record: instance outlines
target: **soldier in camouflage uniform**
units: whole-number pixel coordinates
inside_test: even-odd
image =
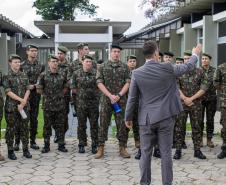
[[[88,55],[90,50],[89,51],[89,47],[87,43],[79,43],[77,46],[78,58],[71,63],[70,62],[69,68],[68,79],[70,79],[71,81],[74,72],[77,71],[77,70],[82,68],[82,58],[86,55]],[[76,107],[76,95],[73,94],[73,92],[72,92],[72,96],[74,107],[75,112],[77,112]],[[94,63],[93,62],[93,67],[96,68],[96,64]],[[87,146],[87,138],[86,141],[85,146]]]
[[[21,70],[28,76],[30,85],[32,85],[32,87],[29,99],[30,107],[30,147],[33,149],[38,150],[39,146],[35,143],[36,138],[38,123],[38,117],[39,109],[40,95],[36,93],[35,85],[37,82],[38,77],[44,70],[44,66],[40,64],[37,60],[38,49],[37,46],[32,45],[28,45],[26,49],[27,56],[27,60],[23,61],[21,65]],[[15,151],[19,151],[19,140],[20,142],[19,129],[16,133],[15,138],[15,145],[14,147]]]
[[[14,152],[13,144],[14,142],[15,130],[20,130],[19,134],[23,145],[23,154],[27,159],[32,157],[28,149],[29,137],[29,128],[28,124],[29,120],[29,104],[28,100],[32,87],[29,83],[29,80],[26,74],[20,71],[21,58],[17,55],[13,54],[9,58],[9,62],[10,68],[8,74],[4,76],[3,82],[3,86],[5,91],[6,96],[5,109],[5,117],[7,125],[6,132],[5,136],[8,149],[8,158],[12,160],[16,160],[17,158]],[[20,111],[22,111],[24,110],[27,116],[22,118]]]
[[[216,89],[213,84],[213,79],[214,73],[216,69],[210,65],[211,59],[212,58],[209,54],[203,53],[202,56],[202,68],[206,75],[208,79],[209,88],[204,97],[202,103],[202,119],[201,126],[202,132],[203,134],[204,126],[204,121],[205,111],[206,113],[206,124],[207,142],[207,146],[211,148],[215,147],[214,146],[212,139],[214,131],[214,118],[216,111],[217,106],[217,102]]]
[[[86,128],[87,118],[89,118],[92,143],[92,152],[94,155],[97,151],[98,139],[98,129],[99,107],[99,91],[96,85],[96,71],[97,70],[92,67],[93,58],[89,55],[85,55],[82,60],[83,60],[82,64],[83,66],[82,68],[74,72],[73,74],[71,86],[72,91],[76,94],[76,103],[77,111],[78,125],[77,132],[79,143],[79,153],[85,153],[85,145],[87,141]]]
[[[98,134],[99,140],[99,144],[98,151],[95,157],[97,159],[103,158],[104,152],[104,145],[108,135],[108,129],[111,122],[111,118],[113,109],[112,108],[112,104],[117,103],[121,106],[122,111],[118,113],[114,113],[117,130],[117,137],[119,141],[119,149],[120,155],[124,158],[131,158],[126,149],[128,137],[128,130],[125,125],[124,119],[124,115],[127,97],[126,96],[129,87],[130,79],[130,72],[128,66],[120,61],[120,53],[122,48],[117,45],[113,45],[110,51],[111,59],[108,61],[103,63],[99,69],[97,73],[97,86],[102,92],[100,103],[100,122]]]
[[[58,49],[58,57],[59,61],[58,68],[59,72],[63,74],[67,80],[68,81],[70,81],[66,78],[68,77],[69,69],[69,64],[66,58],[66,57],[68,50],[67,48],[63,46],[59,46]],[[65,135],[69,127],[68,124],[68,116],[70,109],[70,93],[69,88],[68,90],[64,97],[65,101],[66,114],[64,126],[65,133]],[[55,142],[57,142],[57,137],[55,137]]]
[[[134,111],[133,122],[133,133],[135,142],[135,146],[138,150],[137,154],[135,155],[135,159],[140,159],[141,155],[140,144],[139,129],[138,118],[138,113],[139,101],[137,100],[136,106],[134,110],[136,111]],[[134,55],[129,55],[131,56],[127,56],[127,64],[129,68],[131,73],[132,73],[132,71],[136,68],[137,62],[137,57]]]
[[[0,147],[1,145],[1,122],[3,117],[3,113],[4,101],[3,96],[1,90],[0,91]],[[2,73],[0,70],[0,86],[2,86]],[[0,152],[0,161],[3,161],[4,159],[4,158],[1,154],[1,149]]]
[[[218,66],[214,74],[213,82],[215,87],[219,90],[220,94],[220,105],[221,115],[220,124],[222,125],[221,134],[222,140],[223,142],[221,148],[221,152],[216,156],[220,159],[222,159],[226,157],[226,63],[222,63],[222,64]]]
[[[202,110],[201,97],[204,95],[208,88],[208,83],[207,79],[203,70],[199,68],[195,68],[193,71],[180,77],[178,85],[180,90],[180,95],[182,100],[184,110],[180,115],[180,117],[175,124],[176,151],[175,152],[174,159],[180,159],[181,157],[181,151],[184,140],[184,125],[186,125],[186,122],[189,114],[190,118],[192,129],[192,136],[194,147],[194,157],[196,157],[200,159],[206,159],[206,156],[201,152],[200,148],[200,144],[202,140],[201,121]],[[184,64],[185,63],[190,60],[188,59],[189,60],[184,60]]]
[[[65,93],[67,93],[68,86],[67,85],[67,81],[64,75],[61,74],[58,70],[58,59],[57,57],[53,55],[49,55],[48,64],[49,67],[47,71],[44,72],[39,76],[38,81],[36,87],[38,93],[43,94],[44,100],[44,125],[43,132],[44,142],[44,146],[42,150],[42,153],[46,153],[50,151],[50,138],[52,134],[52,132],[51,127],[55,128],[56,134],[58,138],[57,140],[58,144],[58,150],[62,152],[67,152],[64,141],[65,139],[65,131],[64,126],[66,114],[64,97]]]

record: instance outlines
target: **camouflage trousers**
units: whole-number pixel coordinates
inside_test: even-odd
[[[3,106],[0,106],[0,142],[1,140],[1,123],[3,116]],[[1,142],[0,144],[1,146]]]
[[[43,132],[44,142],[47,144],[51,143],[50,142],[50,138],[52,135],[52,126],[55,130],[55,132],[58,138],[58,144],[64,144],[65,136],[65,132],[64,128],[65,118],[66,115],[65,110],[57,111],[52,111],[44,110],[44,121]]]
[[[106,143],[104,142],[108,140],[108,129],[111,123],[111,120],[113,111],[112,106],[109,100],[105,100],[107,99],[105,97],[104,100],[101,100],[100,107],[100,123],[98,133],[99,146],[103,145]],[[119,101],[120,107],[121,105],[122,111],[119,113],[114,113],[115,120],[117,129],[117,133],[116,136],[119,142],[119,146],[124,147],[128,146],[127,145],[128,135],[128,130],[125,125],[124,117],[125,109],[125,102],[123,102]]]
[[[98,124],[99,112],[99,108],[98,103],[95,103],[91,106],[81,105],[77,105],[77,115],[78,123],[77,132],[79,143],[79,145],[84,146],[87,144],[87,136],[86,132],[87,124],[87,119],[89,119],[90,124],[90,128],[92,144],[93,145],[97,146],[98,144]],[[94,106],[95,104],[97,105],[95,106]]]
[[[196,150],[200,149],[200,144],[202,140],[201,125],[201,113],[202,115],[201,108],[201,103],[198,102],[193,105],[194,106],[188,107],[186,106],[184,110],[180,115],[175,124],[175,138],[176,142],[175,144],[177,149],[182,149],[182,145],[184,140],[184,125],[186,124],[188,116],[189,114],[192,130],[192,138],[194,146],[195,151]]]
[[[66,111],[65,109],[66,113],[66,115],[64,125],[64,129],[65,135],[69,127],[68,120],[68,116],[70,109],[69,104],[70,106],[70,95],[66,95],[68,96],[64,96],[65,104]]]
[[[220,123],[222,126],[221,133],[222,141],[223,139],[222,149],[226,149],[226,107],[221,107],[221,116]]]
[[[184,140],[182,141],[185,142],[186,132],[186,127],[187,118],[181,116],[181,114],[180,114],[176,116],[175,119],[174,133],[173,136],[173,145],[174,143],[176,146],[176,141],[178,137],[180,137]],[[177,126],[176,128],[176,124],[177,125],[179,124],[183,124],[179,127]],[[186,120],[182,120],[183,118],[186,119]]]
[[[13,146],[15,133],[19,131],[20,140],[21,140],[23,147],[23,149],[28,149],[29,137],[29,124],[28,126],[29,120],[29,112],[26,112],[26,113],[28,117],[27,119],[23,119],[18,111],[13,112],[9,112],[5,111],[5,116],[6,122],[7,124],[5,137],[8,149],[9,150],[13,150]]]
[[[32,90],[29,98],[30,110],[30,125],[29,129],[30,133],[30,142],[33,143],[35,142],[37,133],[38,121],[39,106],[40,98],[41,96],[34,91],[36,90]],[[15,143],[19,144],[20,142],[20,131],[18,128],[15,133]]]
[[[202,118],[201,125],[202,133],[203,135],[204,125],[204,118],[206,112],[206,129],[207,137],[208,139],[212,139],[214,131],[214,117],[216,112],[217,106],[217,100],[215,99],[211,100],[203,100],[202,103]]]

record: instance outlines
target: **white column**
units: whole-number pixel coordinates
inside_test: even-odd
[[[214,66],[216,67],[217,65],[217,49],[218,43],[217,23],[215,22],[213,22],[213,20],[212,16],[203,16],[203,52],[209,53],[212,57],[212,61]]]
[[[55,24],[55,38],[54,42],[55,48],[55,55],[57,55],[58,48],[59,44],[59,24]]]
[[[113,30],[112,26],[108,26],[108,33],[109,37],[108,48],[108,59],[110,59],[110,52],[111,46],[113,39]]]
[[[8,69],[8,49],[7,34],[5,33],[0,33],[0,67],[3,73],[7,73]]]
[[[175,56],[180,56],[181,52],[181,37],[180,35],[176,33],[176,30],[171,30],[170,33],[170,39],[169,46],[169,50],[175,54]]]
[[[184,50],[192,50],[193,47],[197,45],[197,32],[196,30],[191,28],[191,24],[184,24]]]

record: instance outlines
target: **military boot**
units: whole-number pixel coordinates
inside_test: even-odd
[[[175,153],[173,157],[176,161],[177,160],[181,159],[181,150],[180,149],[176,149]]]
[[[69,151],[65,148],[65,144],[59,144],[58,147],[58,151],[64,152],[65,153]]]
[[[214,148],[214,144],[211,139],[212,138],[207,138],[207,146],[211,148]]]
[[[1,152],[0,155],[0,161],[4,161],[5,160],[4,156],[1,155]]]
[[[158,148],[154,148],[154,151],[153,156],[157,158],[161,158],[161,154],[159,149]]]
[[[104,146],[102,145],[103,146],[99,146],[97,152],[95,156],[95,159],[99,159],[103,157],[104,155]]]
[[[23,149],[23,156],[27,158],[32,158],[32,156],[29,151],[28,149]]]
[[[13,150],[8,150],[8,158],[12,160],[16,160],[17,158]]]
[[[125,147],[120,147],[119,150],[120,156],[124,158],[130,158],[130,155],[127,151]]]
[[[14,151],[19,151],[19,143],[15,143],[14,146]]]
[[[226,157],[226,149],[222,149],[222,150],[217,156],[218,159],[222,159]]]
[[[34,140],[31,140],[30,143],[30,148],[34,149],[35,150],[39,150],[39,147]]]
[[[92,144],[92,153],[95,154],[97,153],[97,146],[94,144]]]
[[[187,149],[187,146],[184,140],[182,146],[183,149]]]
[[[85,153],[85,149],[84,145],[79,145],[81,144],[78,145],[79,149],[79,153]]]
[[[46,142],[45,142],[44,146],[41,152],[44,153],[48,153],[50,150],[50,144]]]
[[[139,160],[141,157],[141,149],[138,149],[136,156],[135,154],[135,159]]]
[[[194,153],[194,157],[195,157],[199,159],[206,159],[206,156],[200,151],[202,150],[197,149],[199,150],[195,150]]]

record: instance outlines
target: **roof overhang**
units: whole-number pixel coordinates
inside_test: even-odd
[[[34,24],[41,30],[46,34],[51,37],[53,37],[55,32],[55,25],[59,24],[60,32],[63,33],[105,33],[108,31],[108,27],[111,26],[112,26],[113,35],[121,35],[131,26],[131,22],[121,22],[101,21],[61,21],[50,20],[46,21],[34,21]]]

